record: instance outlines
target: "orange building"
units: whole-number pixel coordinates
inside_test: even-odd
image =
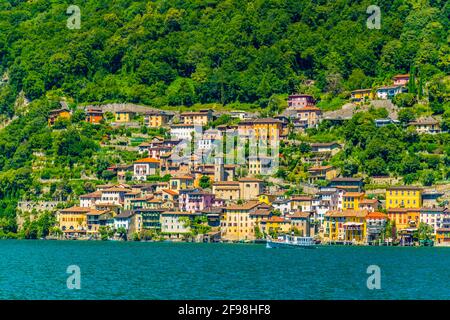
[[[59,109],[53,110],[49,112],[48,124],[49,126],[54,125],[57,119],[70,119],[71,115],[70,110],[66,108],[63,108]]]
[[[387,210],[387,214],[390,220],[395,223],[397,230],[401,230],[410,228],[414,228],[418,227],[420,219],[420,208],[391,208]]]
[[[88,108],[86,111],[86,122],[88,122],[94,124],[99,124],[103,119],[103,112],[101,109],[97,108]]]

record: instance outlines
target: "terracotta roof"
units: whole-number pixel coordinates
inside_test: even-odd
[[[269,211],[271,210],[263,209],[259,209],[255,210],[255,211],[251,213],[251,215],[262,216],[269,216],[271,212]]]
[[[171,177],[171,180],[182,179],[187,180],[191,180],[195,179],[191,176],[187,175],[178,175],[180,176],[175,176]]]
[[[106,210],[102,210],[90,209],[92,210],[88,212],[87,215],[93,215],[91,216],[101,215],[110,211]]]
[[[295,218],[293,219],[298,218],[306,218],[310,217],[311,213],[309,212],[296,212],[288,217],[292,218],[290,219]]]
[[[158,163],[159,165],[160,161],[154,158],[145,158],[135,161],[135,163]]]
[[[266,222],[270,222],[279,223],[287,222],[284,218],[277,216],[273,216],[267,220],[266,221]]]
[[[376,199],[363,199],[358,203],[363,204],[375,204],[380,201]]]
[[[388,219],[388,216],[386,214],[379,212],[369,212],[366,217],[366,219]]]
[[[75,207],[72,207],[60,210],[59,212],[62,213],[87,213],[91,211],[92,210],[91,208],[81,207],[73,206]]]
[[[359,197],[364,196],[364,193],[360,192],[345,192],[343,196],[348,197]]]
[[[178,192],[177,192],[173,190],[167,189],[163,189],[162,191],[169,194],[173,196],[178,195]]]
[[[324,215],[327,217],[365,217],[368,213],[368,211],[366,210],[349,210],[339,211],[331,210],[333,211],[329,211]]]
[[[101,198],[101,193],[100,191],[96,191],[94,192],[82,195],[81,194],[79,198]]]
[[[225,210],[250,210],[258,206],[259,204],[259,202],[257,201],[249,201],[241,205],[231,205],[225,208]]]

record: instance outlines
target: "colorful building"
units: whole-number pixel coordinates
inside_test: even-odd
[[[256,224],[254,219],[251,217],[252,213],[256,211],[260,205],[258,201],[250,201],[241,205],[231,205],[224,208],[223,214],[221,218],[221,227],[222,239],[228,241],[255,240],[255,228]]]
[[[313,97],[311,95],[301,94],[292,94],[294,95],[289,95],[288,100],[288,108],[292,108],[293,109],[298,108],[302,108],[306,107],[313,106],[315,105],[315,101]]]
[[[366,221],[366,217],[369,211],[363,210],[346,210],[342,211],[330,211],[325,214],[323,236],[324,242],[354,242],[362,244],[367,242]]]
[[[88,108],[86,111],[86,116],[85,121],[92,124],[100,124],[103,119],[104,114],[102,109],[98,108]]]
[[[442,132],[441,128],[440,123],[439,121],[431,117],[427,117],[429,118],[420,119],[409,123],[410,126],[414,127],[417,133],[422,134],[437,134]]]
[[[48,123],[49,127],[50,126],[54,125],[57,119],[69,119],[71,118],[71,114],[69,109],[65,108],[63,108],[59,109],[53,110],[49,112]]]
[[[134,111],[123,109],[125,110],[120,110],[115,112],[115,122],[122,123],[131,122],[132,119],[135,114],[135,112]]]
[[[419,226],[420,218],[420,208],[389,208],[387,211],[388,218],[395,224],[397,231],[399,231],[407,229],[416,228]]]
[[[133,169],[133,178],[136,180],[141,180],[145,181],[148,175],[149,176],[156,175],[159,173],[160,167],[160,160],[158,160],[154,158],[144,158],[134,162]]]
[[[422,188],[410,186],[400,186],[396,187],[391,187],[386,189],[386,209],[395,208],[422,208],[422,198],[421,196],[422,192]]]
[[[410,76],[409,74],[401,74],[394,76],[393,79],[394,86],[406,86],[408,84]]]
[[[77,207],[75,206],[70,208],[60,210],[57,214],[57,221],[59,227],[66,237],[77,237],[81,236],[86,235],[87,229],[87,214],[96,209]]]
[[[209,110],[201,110],[198,112],[184,112],[180,114],[180,118],[182,123],[188,125],[197,125],[204,126],[208,124],[209,122],[213,120],[213,115],[212,110],[207,109]]]
[[[367,99],[371,99],[369,100],[375,99],[375,94],[372,89],[358,89],[360,90],[355,90],[351,92],[351,99],[358,102]]]
[[[386,224],[389,219],[387,215],[383,213],[374,211],[376,212],[369,212],[365,218],[366,218],[367,240],[369,242],[379,239],[382,234],[385,230],[386,226]]]
[[[153,110],[155,111],[149,111],[144,113],[144,125],[151,128],[159,128],[164,126],[168,124],[172,118],[174,116],[163,111],[159,111]]]
[[[343,202],[342,204],[343,210],[358,210],[359,208],[359,204],[364,198],[365,194],[362,192],[347,192],[343,194]]]

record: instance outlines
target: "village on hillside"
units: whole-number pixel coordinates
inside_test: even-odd
[[[405,184],[401,178],[388,175],[345,175],[329,160],[344,149],[342,141],[304,143],[291,138],[293,133],[301,135],[319,126],[322,121],[340,122],[348,118],[337,111],[323,113],[310,94],[293,94],[288,97],[287,106],[281,113],[270,117],[263,116],[256,112],[235,110],[228,113],[211,109],[177,112],[124,104],[82,106],[86,122],[93,124],[108,123],[112,126],[138,130],[143,126],[155,134],[131,135],[106,139],[102,147],[113,149],[115,153],[130,152],[139,155],[136,161],[117,163],[107,168],[110,184],[96,184],[93,191],[70,200],[24,200],[18,203],[18,211],[36,214],[43,211],[56,213],[56,223],[47,239],[181,241],[212,242],[256,242],[286,234],[313,238],[316,243],[328,244],[379,245],[450,245],[450,214],[448,207],[449,185],[429,186]],[[353,91],[350,97],[354,106],[363,106],[371,101],[387,101],[407,91],[408,74],[395,76],[391,86]],[[310,156],[295,160],[305,164],[304,180],[294,183],[278,173],[286,162],[294,161],[285,148],[305,148]],[[422,135],[435,135],[443,132],[439,119],[429,117],[412,120],[402,127]],[[51,111],[47,124],[52,127],[73,116],[72,111],[62,103],[62,108]],[[400,126],[400,120],[390,115],[374,120],[376,128],[391,125]],[[235,148],[224,152],[222,145],[230,141]],[[350,117],[359,110],[353,108]]]

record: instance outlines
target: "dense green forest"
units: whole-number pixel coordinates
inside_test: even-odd
[[[106,0],[34,0],[3,0],[0,4],[0,73],[8,73],[9,83],[1,89],[0,112],[12,114],[11,103],[22,89],[29,99],[35,99],[50,91],[73,98],[78,102],[128,101],[157,106],[217,102],[224,104],[238,101],[266,106],[272,94],[296,92],[305,79],[315,79],[315,86],[311,91],[316,95],[322,93],[345,94],[348,90],[388,83],[395,73],[407,73],[412,65],[417,66],[426,82],[437,75],[450,73],[448,34],[449,27],[450,3],[444,0],[381,0],[376,3],[381,9],[381,29],[368,29],[365,24],[368,17],[366,10],[373,2],[369,0],[302,1],[298,0],[178,0],[160,1]],[[67,7],[73,4],[78,5],[81,11],[81,29],[67,29]]]

